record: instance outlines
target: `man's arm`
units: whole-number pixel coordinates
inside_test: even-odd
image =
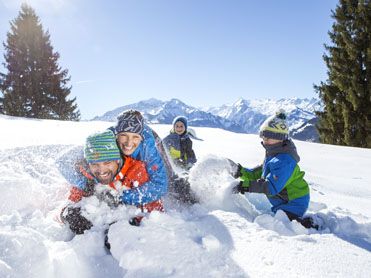
[[[79,168],[84,164],[83,148],[80,146],[76,146],[71,149],[67,152],[63,154],[56,160],[56,164],[59,171],[68,183],[83,190],[85,189],[87,183],[87,179],[82,173]]]

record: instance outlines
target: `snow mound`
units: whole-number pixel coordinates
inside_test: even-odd
[[[218,277],[303,276],[310,274],[314,276],[347,276],[368,277],[370,272],[371,230],[370,218],[358,216],[341,208],[334,209],[321,202],[311,202],[309,213],[321,224],[322,231],[304,229],[298,222],[290,222],[282,212],[274,215],[270,212],[270,206],[265,196],[258,194],[232,194],[231,189],[237,182],[231,175],[231,167],[227,159],[213,155],[207,155],[200,159],[188,174],[192,188],[200,199],[200,203],[179,211],[168,207],[166,213],[155,212],[145,216],[140,227],[134,227],[128,224],[128,218],[139,213],[135,207],[121,207],[114,210],[94,197],[88,198],[81,203],[84,215],[94,223],[93,228],[82,235],[74,236],[67,227],[57,222],[55,218],[65,204],[69,187],[57,164],[62,156],[74,149],[76,145],[44,145],[0,150],[0,212],[0,277],[175,277]],[[104,248],[104,231],[108,228],[108,240],[111,244],[111,254]],[[323,185],[317,183],[318,192],[323,191]]]

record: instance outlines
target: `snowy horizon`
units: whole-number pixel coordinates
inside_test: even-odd
[[[269,204],[265,196],[257,194],[233,195],[230,191],[235,182],[229,173],[226,157],[248,168],[261,163],[264,157],[264,150],[260,144],[260,138],[254,134],[240,134],[214,128],[193,127],[202,141],[193,141],[198,161],[190,173],[191,186],[200,199],[200,203],[188,208],[175,205],[165,199],[166,213],[153,213],[145,217],[140,227],[129,226],[126,219],[136,211],[131,207],[122,207],[113,211],[93,197],[83,201],[95,226],[83,235],[73,236],[69,229],[55,220],[61,209],[66,203],[69,186],[56,167],[56,160],[73,147],[83,145],[87,136],[111,126],[113,122],[90,121],[80,122],[28,119],[0,115],[0,190],[0,277],[284,277],[369,277],[371,270],[371,196],[370,179],[371,149],[327,145],[294,140],[301,158],[299,164],[310,187],[311,199],[308,214],[318,216],[323,222],[323,230],[306,229],[296,222],[289,222],[285,215],[271,213]],[[103,245],[103,227],[109,219],[119,219],[108,231],[112,254],[108,254]],[[168,134],[171,125],[150,125],[162,138]]]

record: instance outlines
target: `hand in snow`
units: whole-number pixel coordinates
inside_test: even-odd
[[[232,188],[232,193],[238,194],[239,193],[244,194],[245,192],[249,192],[249,188],[250,182],[249,180],[244,180],[246,181],[240,181],[236,186]]]
[[[185,166],[186,170],[190,170],[193,166],[193,164],[191,163],[189,163]]]
[[[108,206],[112,208],[118,207],[121,203],[121,201],[118,195],[114,195],[108,190],[104,190],[106,191],[99,192],[101,193],[97,195],[97,197],[99,200],[104,202],[107,203]]]
[[[238,163],[236,169],[234,173],[232,173],[232,175],[234,178],[238,178],[242,176],[242,171],[241,173],[242,167],[242,165]]]

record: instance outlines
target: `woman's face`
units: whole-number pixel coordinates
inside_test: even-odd
[[[140,134],[129,132],[122,132],[117,135],[117,143],[124,155],[130,156],[134,152],[141,142],[142,138]]]

